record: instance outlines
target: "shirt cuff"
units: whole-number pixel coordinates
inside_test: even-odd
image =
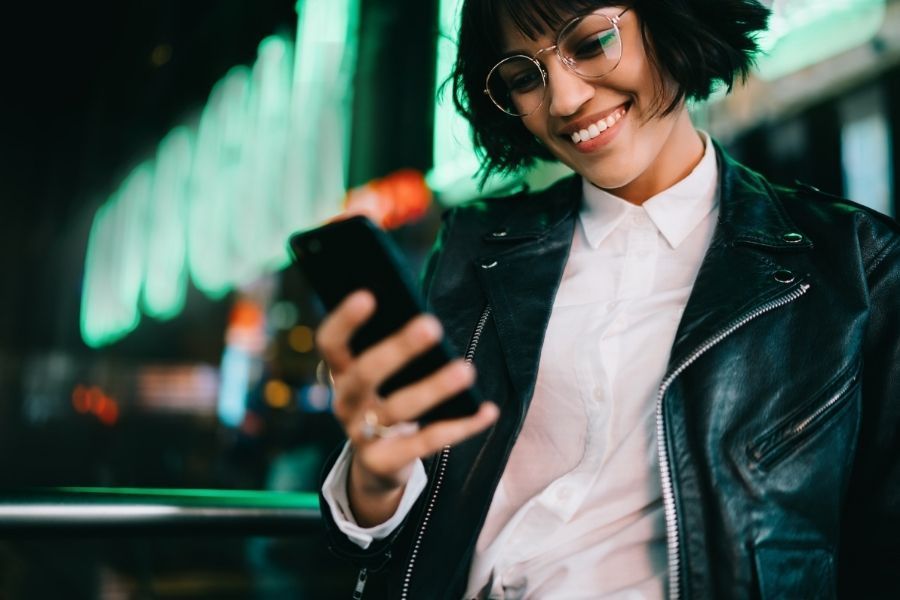
[[[347,484],[352,455],[352,450],[348,441],[324,482],[322,492],[324,498],[330,509],[333,520],[342,533],[362,549],[367,549],[373,541],[386,538],[402,523],[425,488],[428,480],[422,461],[417,460],[398,507],[394,514],[382,524],[367,528],[359,526],[353,517],[347,493]]]

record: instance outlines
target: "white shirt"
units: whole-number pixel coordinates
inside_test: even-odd
[[[543,344],[535,390],[525,421],[500,481],[478,540],[465,598],[517,599],[558,598],[663,599],[667,572],[665,528],[658,471],[655,413],[657,390],[664,376],[675,332],[715,226],[718,209],[717,187],[718,172],[713,145],[704,133],[706,149],[703,158],[689,176],[641,205],[633,205],[585,182],[583,206]],[[346,451],[326,480],[324,494],[341,529],[362,547],[387,535],[398,525],[426,484],[424,469],[417,470],[394,517],[380,526],[363,530],[352,522],[345,490],[345,473],[350,454]]]

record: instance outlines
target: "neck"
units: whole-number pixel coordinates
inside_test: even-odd
[[[674,185],[689,175],[703,158],[705,149],[703,137],[694,129],[689,113],[686,108],[682,107],[665,142],[653,162],[639,177],[618,189],[606,190],[629,202],[640,206],[649,199]]]

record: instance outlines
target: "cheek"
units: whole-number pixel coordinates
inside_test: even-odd
[[[549,140],[548,135],[548,128],[545,120],[540,118],[541,111],[537,111],[537,113],[521,119],[524,126],[530,133],[546,144]]]

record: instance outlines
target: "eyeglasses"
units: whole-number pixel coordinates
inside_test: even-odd
[[[575,18],[562,27],[557,35],[555,44],[539,50],[534,56],[520,55],[508,56],[495,65],[488,73],[484,92],[500,110],[512,116],[526,116],[536,111],[543,105],[546,95],[548,72],[538,59],[541,54],[554,50],[561,63],[570,70],[585,79],[603,78],[617,67],[622,57],[622,42],[618,24],[630,6],[614,17],[595,12]]]

